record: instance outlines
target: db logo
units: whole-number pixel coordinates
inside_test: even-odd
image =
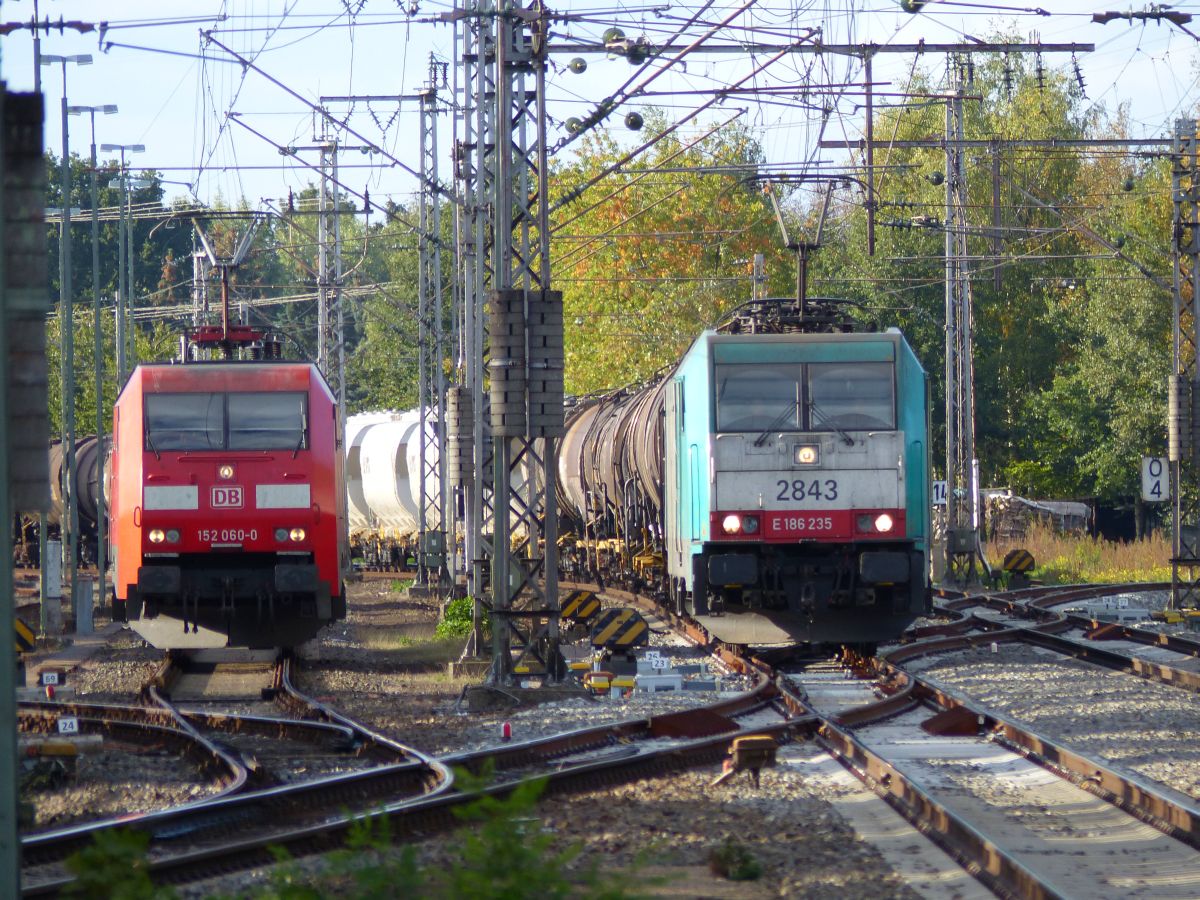
[[[241,508],[243,504],[243,488],[239,486],[212,487],[211,496],[211,508]]]

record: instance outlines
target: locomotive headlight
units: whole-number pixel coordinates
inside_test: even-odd
[[[874,521],[875,530],[879,532],[889,532],[893,528],[894,522],[892,517],[886,513],[882,513]]]
[[[165,533],[165,538],[168,543],[177,543],[181,540],[181,535],[179,531],[175,529],[170,529]]]
[[[223,480],[233,480],[235,473],[234,467],[229,464],[223,464],[218,469],[218,477]]]
[[[289,536],[289,531],[285,528],[277,528],[274,533],[275,538],[277,542],[284,542],[288,540]]]
[[[290,532],[290,539],[294,542],[299,542],[304,540],[306,536],[306,531],[302,528],[293,528]]]
[[[157,544],[161,543],[166,539],[166,535],[162,529],[152,529],[148,535],[150,542]]]
[[[728,514],[722,521],[722,530],[727,534],[736,534],[740,532],[742,528],[742,517],[736,514]]]
[[[819,460],[819,449],[818,445],[799,445],[795,447],[794,456],[795,463],[799,465],[816,465]]]
[[[759,528],[759,520],[757,516],[751,515],[742,516],[741,523],[742,530],[747,534],[754,534],[758,532]]]

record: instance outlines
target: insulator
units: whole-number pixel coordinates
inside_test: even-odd
[[[575,57],[568,64],[569,69],[572,73],[579,74],[586,72],[588,65],[586,60],[582,57]]]
[[[452,486],[456,486],[473,483],[474,464],[473,399],[471,393],[464,386],[452,386],[447,391],[446,402],[447,464],[448,477]]]
[[[525,292],[520,290],[493,291],[489,303],[490,308],[489,351],[488,367],[490,382],[490,418],[493,435],[500,437],[517,437],[525,435],[527,424],[526,397]]]
[[[1185,416],[1190,404],[1186,396],[1187,383],[1179,376],[1175,374],[1169,378],[1168,393],[1168,457],[1173,462],[1179,462],[1187,449],[1182,444],[1189,431]]]
[[[625,117],[624,121],[627,128],[634,131],[640,130],[644,124],[644,120],[642,115],[635,111],[630,111]]]
[[[527,326],[528,350],[528,368],[529,436],[534,437],[557,437],[563,435],[564,375],[563,325],[562,294],[558,290],[529,294]]]

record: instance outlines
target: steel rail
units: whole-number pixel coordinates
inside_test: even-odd
[[[352,737],[360,742],[360,752],[372,752],[403,760],[357,772],[341,773],[298,783],[246,790],[246,778],[234,782],[217,796],[160,811],[103,820],[27,836],[22,839],[23,867],[60,863],[67,856],[88,844],[101,830],[132,829],[148,833],[156,843],[189,837],[195,839],[215,831],[225,833],[231,828],[273,827],[278,821],[327,820],[329,808],[368,807],[379,802],[381,797],[397,802],[446,790],[454,783],[450,769],[436,760],[354,721],[299,693],[291,684],[287,665],[278,665],[274,677],[274,699],[287,698],[290,705],[327,716],[327,722],[241,717],[242,724],[260,733],[285,726],[310,735]],[[112,708],[116,716],[110,727],[141,729],[157,727],[183,745],[206,750],[213,742],[196,741],[197,730],[189,721],[193,719],[203,724],[207,717],[164,705],[152,708],[123,706]],[[172,682],[172,664],[169,660],[161,666],[144,692],[168,704],[164,687]],[[60,717],[63,707],[87,712],[86,704],[50,704],[50,708],[28,710],[47,729]],[[229,724],[240,717],[218,716],[218,724]],[[81,727],[93,728],[88,718],[80,718]],[[233,758],[223,751],[219,759]],[[181,721],[190,727],[177,727]]]
[[[814,715],[821,721],[816,741],[918,829],[958,860],[970,873],[1001,896],[1048,898],[1060,896],[1026,867],[959,816],[944,807],[905,774],[856,738],[852,729],[882,721],[922,705],[961,710],[974,717],[982,732],[991,732],[1003,745],[1166,833],[1200,849],[1200,808],[1174,799],[1138,779],[1117,772],[1017,724],[975,707],[963,698],[952,696],[896,665],[901,659],[1004,639],[1022,640],[1025,633],[1043,635],[1023,626],[980,635],[945,635],[943,629],[966,630],[988,620],[972,621],[961,611],[982,602],[980,597],[955,597],[941,611],[962,617],[957,624],[931,627],[936,639],[902,646],[873,661],[884,698],[878,702],[827,716],[816,714],[799,694],[784,682],[779,683],[780,699],[793,713]],[[1040,604],[1037,608],[1125,591],[1155,589],[1161,586],[1140,584],[1051,587],[1042,586],[988,595],[988,602]],[[687,628],[708,646],[716,646],[695,622]],[[656,606],[655,613],[675,623],[681,618]],[[752,667],[769,668],[760,660],[747,660]],[[1060,614],[1044,611],[1041,615],[1059,621]]]

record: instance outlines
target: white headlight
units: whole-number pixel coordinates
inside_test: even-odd
[[[881,532],[888,532],[892,529],[894,522],[891,516],[887,513],[883,513],[876,518],[874,523],[876,531]]]
[[[736,514],[730,514],[725,516],[722,522],[722,529],[727,534],[738,534],[741,530],[741,517]]]
[[[796,464],[803,465],[813,465],[817,463],[819,459],[818,445],[800,445],[795,448],[794,460]]]
[[[234,477],[235,471],[233,466],[229,464],[222,464],[218,470],[218,475],[221,480],[230,480]]]
[[[163,542],[165,539],[165,532],[161,529],[152,529],[148,535],[150,542],[158,544]]]

